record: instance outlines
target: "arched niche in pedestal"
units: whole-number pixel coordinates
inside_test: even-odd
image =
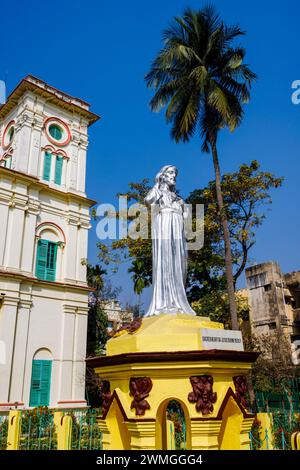
[[[182,410],[184,415],[185,425],[185,449],[190,451],[191,447],[191,425],[189,413],[187,407],[185,403],[179,399],[175,397],[169,397],[164,400],[159,406],[157,410],[156,417],[155,445],[156,450],[168,450],[167,429],[167,409],[170,402],[173,401],[177,402],[180,406]]]

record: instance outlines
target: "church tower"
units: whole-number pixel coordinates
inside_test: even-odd
[[[0,410],[11,406],[26,407],[42,406],[59,407],[76,407],[85,406],[85,366],[88,302],[88,292],[85,261],[87,257],[88,233],[90,226],[89,208],[96,203],[88,198],[85,192],[86,166],[86,155],[88,143],[87,128],[99,118],[89,110],[89,104],[58,90],[35,77],[27,76],[19,84],[0,108]]]

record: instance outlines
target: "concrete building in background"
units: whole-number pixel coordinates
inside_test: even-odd
[[[88,288],[86,282],[86,267],[83,262],[87,257],[88,231],[90,227],[89,209],[95,202],[87,198],[85,190],[86,156],[88,142],[87,127],[99,118],[89,110],[88,103],[68,95],[31,76],[24,78],[0,108],[0,346],[0,410],[8,407],[49,406],[54,407],[85,406],[85,363],[88,305]]]
[[[256,334],[268,334],[275,330],[284,332],[290,343],[293,362],[296,365],[300,364],[300,271],[290,273],[286,274],[282,274],[280,267],[276,262],[267,262],[246,269],[246,274],[247,286],[249,294],[250,314],[250,319],[252,332]]]
[[[116,330],[120,328],[125,324],[127,324],[133,321],[133,313],[127,310],[121,308],[120,302],[114,299],[112,300],[101,301],[101,305],[107,316],[108,324],[108,329],[107,327],[108,333]]]

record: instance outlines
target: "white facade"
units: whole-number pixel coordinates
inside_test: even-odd
[[[88,125],[97,120],[97,116],[90,112],[86,103],[65,94],[32,77],[26,77],[11,94],[6,104],[0,107],[0,314],[0,343],[4,344],[5,358],[0,358],[0,409],[12,406],[17,402],[19,407],[29,407],[32,388],[32,374],[33,362],[51,361],[50,395],[48,405],[52,407],[85,406],[85,368],[88,298],[88,289],[86,283],[86,268],[83,262],[87,256],[88,230],[90,226],[89,209],[94,202],[86,198],[85,188],[86,152],[88,143],[87,132]],[[37,276],[38,245],[44,240],[55,246],[55,278],[51,279]],[[59,139],[52,138],[50,125],[59,129]],[[45,163],[46,153],[51,155],[51,163],[46,171]],[[56,160],[60,160],[59,177]]]

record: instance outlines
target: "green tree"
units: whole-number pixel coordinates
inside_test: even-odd
[[[292,365],[291,354],[291,347],[289,339],[283,332],[275,330],[267,334],[253,334],[244,339],[246,350],[255,351],[260,353],[260,355],[253,365],[250,372],[250,376],[255,390],[260,392],[284,394],[289,401],[293,391],[293,386],[295,382],[300,376],[300,367]]]
[[[107,315],[101,306],[101,303],[97,300],[89,307],[88,319],[87,342],[87,354],[89,357],[98,355],[102,354],[108,339],[107,329],[108,325]]]
[[[224,239],[225,251],[225,267],[232,328],[238,329],[237,311],[235,302],[230,233],[221,188],[221,175],[217,147],[218,133],[223,128],[228,128],[232,131],[241,123],[243,116],[243,104],[249,101],[251,84],[256,76],[244,62],[245,49],[234,46],[234,40],[244,34],[237,25],[229,26],[222,21],[212,5],[197,11],[186,9],[182,18],[175,17],[171,27],[163,33],[164,46],[155,59],[149,72],[145,78],[148,86],[157,90],[150,102],[151,110],[158,111],[166,105],[166,122],[172,124],[171,136],[177,141],[188,142],[198,130],[202,141],[202,151],[212,153],[215,175],[216,194]]]
[[[103,354],[103,351],[108,338],[107,330],[108,322],[106,313],[101,305],[102,293],[105,287],[104,278],[106,271],[104,270],[98,265],[93,266],[86,261],[87,269],[87,281],[89,286],[92,289],[89,298],[88,326],[87,327],[87,357],[91,357]],[[101,403],[99,394],[100,380],[92,368],[86,367],[86,389],[88,404],[94,407],[99,407]]]
[[[243,163],[237,172],[225,174],[220,182],[224,200],[224,206],[228,215],[228,224],[232,248],[233,280],[235,288],[238,279],[243,272],[249,260],[249,253],[255,242],[256,232],[263,222],[266,216],[263,209],[272,202],[270,191],[281,186],[283,177],[275,177],[272,173],[261,171],[259,163],[255,160],[248,165]],[[192,192],[186,200],[191,204],[203,204],[205,209],[204,236],[204,247],[200,250],[189,252],[189,265],[188,296],[190,301],[198,300],[206,295],[210,296],[214,292],[223,295],[226,284],[223,237],[220,227],[220,219],[216,197],[216,187],[214,181],[210,181],[207,187]]]
[[[87,280],[88,286],[94,289],[93,293],[94,297],[99,297],[104,285],[103,277],[106,273],[106,271],[102,269],[99,265],[92,266],[90,263],[86,262],[85,263],[87,267]]]
[[[108,337],[107,332],[107,316],[101,305],[102,296],[102,292],[104,288],[104,281],[103,276],[107,273],[98,265],[93,266],[87,262],[87,280],[88,286],[92,288],[89,299],[88,327],[87,332],[87,352],[88,356],[99,355],[105,346]]]
[[[117,270],[120,263],[131,261],[131,265],[128,270],[134,283],[134,290],[137,295],[141,294],[144,288],[149,287],[152,282],[152,248],[151,239],[144,239],[140,237],[134,239],[127,237],[113,242],[109,248],[100,243],[98,245],[100,259],[104,259],[109,264],[114,264],[114,270]],[[145,178],[139,183],[129,183],[129,191],[122,195],[127,197],[128,203],[137,203],[144,204],[144,199],[151,188],[149,184],[149,180]],[[151,222],[149,219],[148,233],[151,234]],[[118,213],[116,217],[120,217]],[[130,223],[130,217],[128,217]]]

